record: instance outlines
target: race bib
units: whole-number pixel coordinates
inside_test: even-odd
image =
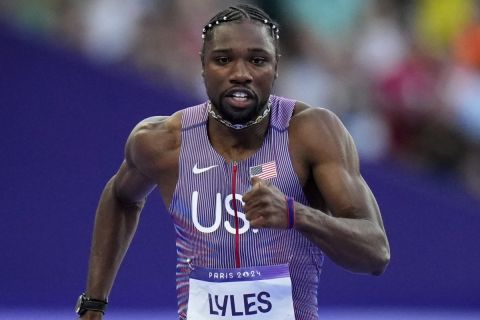
[[[284,320],[295,320],[293,305],[291,281],[288,266],[284,265],[239,268],[231,269],[213,269],[197,267],[191,271],[189,285],[188,320],[235,319],[269,320],[273,319]]]

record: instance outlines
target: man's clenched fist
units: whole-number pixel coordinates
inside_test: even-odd
[[[286,229],[288,226],[288,221],[287,204],[285,196],[280,190],[269,182],[257,177],[253,177],[251,180],[252,188],[243,195],[242,199],[244,203],[244,211],[247,219],[253,228],[275,228]]]

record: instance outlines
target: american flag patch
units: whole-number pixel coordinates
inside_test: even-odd
[[[265,163],[257,166],[251,167],[250,168],[250,177],[258,177],[265,180],[268,179],[277,177],[276,161],[271,161],[271,162]]]

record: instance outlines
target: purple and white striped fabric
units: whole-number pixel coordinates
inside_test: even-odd
[[[205,103],[182,110],[182,139],[179,163],[179,178],[169,210],[173,219],[176,232],[177,260],[177,286],[178,310],[181,319],[186,317],[188,301],[188,284],[191,267],[198,266],[208,268],[235,268],[235,231],[232,188],[233,163],[228,163],[210,144],[207,133],[207,109]],[[300,233],[294,230],[262,229],[254,229],[250,227],[242,211],[242,196],[250,187],[250,169],[274,161],[276,169],[276,176],[270,177],[269,181],[287,195],[292,197],[299,203],[309,205],[292,165],[288,149],[288,126],[295,105],[295,101],[271,95],[270,100],[272,107],[269,129],[262,146],[250,158],[237,162],[237,176],[236,195],[239,220],[241,267],[288,264],[290,269],[296,320],[317,320],[317,292],[323,259],[323,253]]]

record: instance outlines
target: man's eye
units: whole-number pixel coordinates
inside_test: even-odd
[[[218,57],[214,59],[220,64],[226,64],[231,60],[227,57]]]
[[[258,65],[260,65],[266,62],[266,59],[261,57],[255,57],[251,59],[252,63]]]

